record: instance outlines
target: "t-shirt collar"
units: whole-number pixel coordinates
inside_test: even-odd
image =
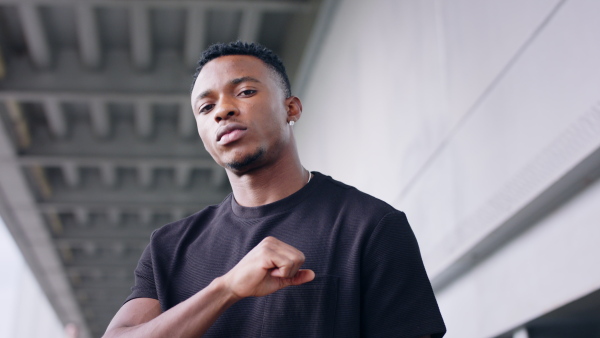
[[[230,194],[231,206],[233,213],[237,216],[243,218],[259,218],[278,214],[287,211],[302,201],[311,194],[314,189],[319,185],[324,176],[320,173],[315,171],[311,173],[314,175],[306,185],[291,195],[275,202],[260,206],[254,207],[245,207],[238,204],[232,194]]]

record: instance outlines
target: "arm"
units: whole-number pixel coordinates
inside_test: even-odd
[[[287,286],[303,284],[314,279],[314,272],[310,270],[299,270],[300,266],[304,263],[304,255],[297,249],[272,237],[267,237],[253,249],[231,270],[225,275],[215,279],[210,285],[185,301],[163,313],[162,314],[158,300],[146,298],[133,299],[122,306],[108,326],[105,337],[162,337],[166,336],[189,337],[195,337],[203,334],[226,309],[243,298],[253,296],[258,297],[267,295]]]
[[[170,335],[183,337],[190,336],[197,336],[205,332],[220,315],[224,311],[236,301],[220,279],[216,279],[210,285],[182,303],[163,313],[158,300],[149,298],[139,298],[131,300],[122,306],[108,326],[105,337],[165,337]]]

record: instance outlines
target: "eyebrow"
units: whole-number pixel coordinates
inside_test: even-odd
[[[249,76],[245,76],[243,77],[234,79],[229,82],[234,85],[236,85],[245,82],[252,82],[259,83],[261,82],[257,79],[253,77]]]
[[[244,82],[250,82],[261,83],[259,80],[253,77],[249,76],[245,76],[243,77],[232,79],[229,83],[232,85],[237,85]],[[196,97],[195,102],[196,102],[210,95],[212,91],[210,89],[201,93]]]

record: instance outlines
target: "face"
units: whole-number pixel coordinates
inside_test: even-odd
[[[198,76],[191,95],[191,102],[199,134],[207,150],[217,163],[235,172],[244,172],[274,160],[289,148],[292,139],[291,130],[288,120],[298,120],[301,110],[298,99],[294,97],[286,99],[275,72],[269,68],[259,58],[243,55],[232,55],[217,58],[207,63]]]

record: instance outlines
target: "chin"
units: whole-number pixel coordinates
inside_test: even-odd
[[[239,173],[245,172],[252,169],[258,165],[264,157],[267,151],[263,148],[257,148],[254,152],[228,162],[224,162],[224,166],[234,172]]]

